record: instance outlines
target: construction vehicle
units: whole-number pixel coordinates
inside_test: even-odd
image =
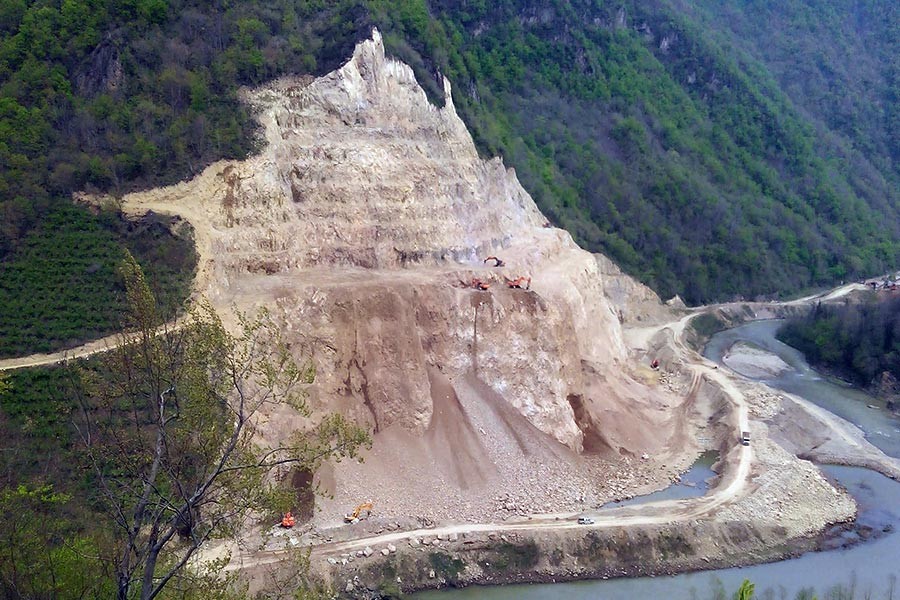
[[[750,432],[746,431],[742,431],[741,434],[741,444],[745,446],[749,446],[750,444]]]
[[[505,262],[499,258],[495,256],[490,256],[483,260],[485,261],[482,262],[486,263],[492,260],[495,261],[494,267],[501,267],[505,266]]]
[[[284,513],[281,523],[281,527],[286,528],[290,528],[295,527],[296,521],[291,512]]]
[[[509,288],[523,289],[527,290],[530,289],[531,277],[520,276],[518,278],[511,280],[504,277],[506,283]]]
[[[344,516],[345,523],[357,523],[362,519],[368,517],[371,513],[373,506],[373,502],[366,502],[357,506],[353,512]],[[364,511],[366,515],[363,515]]]
[[[473,278],[470,285],[467,286],[478,290],[485,291],[489,289],[492,284],[479,278]]]

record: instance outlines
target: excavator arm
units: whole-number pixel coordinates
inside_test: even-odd
[[[360,518],[360,516],[364,511],[367,513],[366,516],[371,513],[373,507],[373,503],[369,502],[365,502],[357,506],[353,512],[350,514],[344,516],[346,522],[352,522]]]

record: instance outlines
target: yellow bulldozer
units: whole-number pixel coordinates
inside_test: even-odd
[[[368,517],[371,513],[373,506],[373,502],[366,502],[357,506],[353,512],[344,516],[345,523],[355,523],[363,519]]]

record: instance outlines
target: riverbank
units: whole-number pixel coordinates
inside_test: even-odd
[[[744,342],[738,342],[732,346],[722,359],[723,363],[732,370],[745,377],[753,379],[766,379],[776,377],[792,368],[778,356],[750,343]]]
[[[749,404],[753,415],[765,423],[773,440],[793,454],[820,464],[834,464],[869,468],[895,480],[900,479],[900,460],[887,454],[868,440],[864,431],[857,426],[797,394],[774,389],[769,385],[748,379],[742,383],[747,397],[765,400]],[[721,357],[722,363],[745,377],[783,382],[789,373],[801,381],[805,378],[826,387],[829,381],[820,377],[806,365],[790,364],[775,353],[752,342],[740,341],[727,346]],[[849,398],[845,402],[860,404],[864,414],[871,410],[869,403],[861,396]]]
[[[723,456],[719,469],[723,473],[711,494],[698,502],[687,500],[661,502],[587,513],[599,520],[597,526],[576,524],[572,516],[544,522],[538,514],[532,519],[480,527],[463,525],[412,535],[392,534],[363,547],[336,544],[314,550],[314,565],[328,565],[321,574],[347,597],[366,598],[444,587],[517,583],[533,583],[657,575],[775,561],[817,548],[829,526],[851,521],[857,513],[853,500],[843,491],[834,487],[812,463],[796,457],[768,438],[768,427],[759,416],[770,413],[777,398],[763,385],[747,385],[724,372],[703,367],[698,397],[712,406],[707,433],[716,439]],[[728,415],[734,395],[746,401],[751,413],[752,463],[739,460],[750,449],[736,444],[736,427]],[[741,463],[751,468],[746,475],[741,474]]]
[[[778,427],[790,404],[784,394],[730,372],[695,354],[685,343],[685,331],[691,317],[638,330],[633,358],[637,365],[648,364],[654,355],[662,359],[658,372],[647,368],[647,385],[662,385],[686,399],[681,406],[691,415],[672,427],[689,427],[678,433],[707,449],[717,449],[722,457],[715,470],[721,474],[711,493],[701,498],[651,503],[607,510],[588,510],[578,513],[517,515],[502,521],[433,524],[417,529],[408,524],[367,533],[340,527],[312,543],[312,570],[346,597],[368,598],[442,587],[655,575],[772,561],[815,548],[824,532],[837,523],[848,523],[856,514],[856,505],[846,492],[833,486],[812,463],[796,456],[810,450],[797,441],[799,434]],[[232,561],[228,569],[240,569],[253,576],[284,561],[286,551],[275,548],[254,552],[247,560]],[[650,553],[627,550],[620,560],[617,548],[633,539]],[[751,431],[751,447],[738,444],[738,431]],[[282,547],[307,545],[303,539],[284,538]],[[589,514],[596,523],[578,525],[578,514]],[[847,445],[839,435],[828,435],[839,448]],[[846,456],[848,464],[860,464],[863,455]],[[606,543],[610,551],[600,552]]]
[[[851,467],[828,466],[822,470],[859,500],[860,514],[851,526],[833,528],[813,551],[785,560],[754,565],[685,573],[671,576],[653,576],[535,585],[511,585],[467,588],[418,593],[413,596],[416,600],[550,600],[561,598],[568,600],[632,600],[636,598],[665,598],[669,600],[692,600],[730,597],[745,579],[753,581],[757,598],[794,598],[802,591],[820,598],[888,598],[896,568],[896,557],[900,555],[900,514],[889,507],[900,506],[900,484],[872,471]]]
[[[356,598],[378,598],[432,589],[527,583],[557,583],[580,580],[660,576],[785,559],[821,547],[823,536],[797,537],[775,546],[765,541],[783,537],[783,531],[778,528],[737,522],[727,523],[696,521],[687,526],[680,524],[615,528],[606,530],[472,535],[461,536],[455,543],[445,540],[436,545],[425,544],[428,540],[412,541],[386,555],[373,550],[373,560],[366,560],[365,552],[356,558],[352,569],[341,569],[335,582],[343,595]],[[348,554],[339,561],[349,560]]]
[[[818,536],[818,542],[810,544],[810,538],[795,541],[794,550],[825,549],[829,552],[806,554],[802,559],[756,567],[715,571],[716,577],[721,577],[735,587],[746,576],[757,582],[760,591],[766,586],[778,587],[782,581],[790,580],[794,585],[791,595],[799,589],[814,584],[856,586],[856,573],[868,573],[868,566],[881,565],[882,547],[894,548],[899,542],[893,533],[896,517],[884,518],[884,509],[896,505],[897,487],[886,488],[885,498],[874,498],[872,489],[885,488],[876,474],[864,469],[857,476],[855,471],[845,471],[844,481],[850,486],[849,476],[862,478],[854,486],[854,493],[862,499],[863,509],[870,512],[851,526],[830,528]],[[738,380],[738,385],[748,404],[752,417],[776,445],[783,447],[787,453],[800,455],[816,462],[856,465],[874,470],[896,479],[897,462],[867,441],[862,429],[800,397],[750,380]],[[557,597],[561,593],[574,598],[591,598],[601,595],[605,598],[652,597],[637,590],[664,590],[668,598],[694,597],[695,584],[685,583],[703,581],[699,575],[660,579],[644,579],[588,583],[579,587],[549,588],[515,587],[507,591],[480,589],[474,594],[450,594],[451,598],[516,598],[520,597],[541,598]],[[737,348],[741,363],[769,374],[783,371],[787,362],[753,344],[742,344]],[[858,589],[881,590],[891,585],[888,574],[892,570],[889,564],[882,567],[877,577],[861,578]],[[803,580],[803,574],[821,573],[815,581]],[[806,563],[826,567],[803,570]],[[754,445],[759,445],[758,431],[754,431]],[[827,467],[830,478],[838,467]],[[811,379],[817,378],[804,370],[803,375]],[[829,587],[818,587],[823,594]],[[728,348],[734,357],[734,345]],[[758,358],[758,363],[752,364],[752,357]],[[774,364],[780,365],[778,369],[769,369]],[[814,494],[808,501],[817,502]],[[773,531],[762,533],[773,537]],[[860,544],[851,549],[847,544]]]
[[[799,457],[824,462],[864,466],[896,478],[899,473],[895,461],[867,442],[861,430],[809,402],[755,381],[731,377],[719,370],[714,379],[725,377],[745,399],[751,416],[751,429],[755,456],[752,483],[747,493],[708,518],[650,526],[632,526],[595,531],[573,530],[540,534],[494,532],[494,537],[474,535],[450,540],[424,539],[393,550],[371,549],[376,561],[369,565],[350,553],[335,559],[333,579],[358,598],[379,593],[371,585],[359,586],[359,582],[381,581],[376,588],[391,589],[383,574],[394,574],[392,585],[403,591],[472,585],[554,582],[570,580],[663,575],[779,560],[827,545],[829,526],[847,498],[843,492],[819,483],[824,479],[815,465]],[[731,354],[745,367],[769,374],[784,372],[786,363],[753,345],[744,345]],[[601,552],[605,542],[611,548],[622,546],[621,555]],[[856,514],[851,500],[845,508],[845,523]],[[628,543],[634,540],[643,553]]]

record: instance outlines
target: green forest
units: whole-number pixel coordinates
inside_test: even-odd
[[[855,384],[895,401],[900,389],[896,384],[900,377],[900,298],[891,292],[887,298],[870,297],[866,302],[833,306],[818,305],[808,316],[789,321],[778,331],[778,339],[802,351],[811,364],[822,367],[847,379]]]
[[[10,0],[0,10],[0,290],[18,263],[35,274],[29,279],[44,287],[33,248],[36,236],[52,235],[49,225],[75,190],[121,194],[190,177],[216,159],[246,157],[258,145],[252,114],[237,100],[239,86],[259,84],[284,73],[321,74],[338,66],[374,25],[382,28],[389,53],[411,64],[435,103],[442,103],[439,74],[454,83],[454,100],[484,156],[502,155],[553,222],[567,229],[588,249],[605,253],[665,297],[678,293],[691,304],[735,297],[774,296],[886,270],[898,259],[898,29],[897,6],[886,0],[762,3],[745,0],[694,3],[575,0],[481,1],[370,0],[245,2],[172,0]],[[84,318],[85,327],[104,326],[99,319]],[[72,303],[94,302],[90,291]]]

